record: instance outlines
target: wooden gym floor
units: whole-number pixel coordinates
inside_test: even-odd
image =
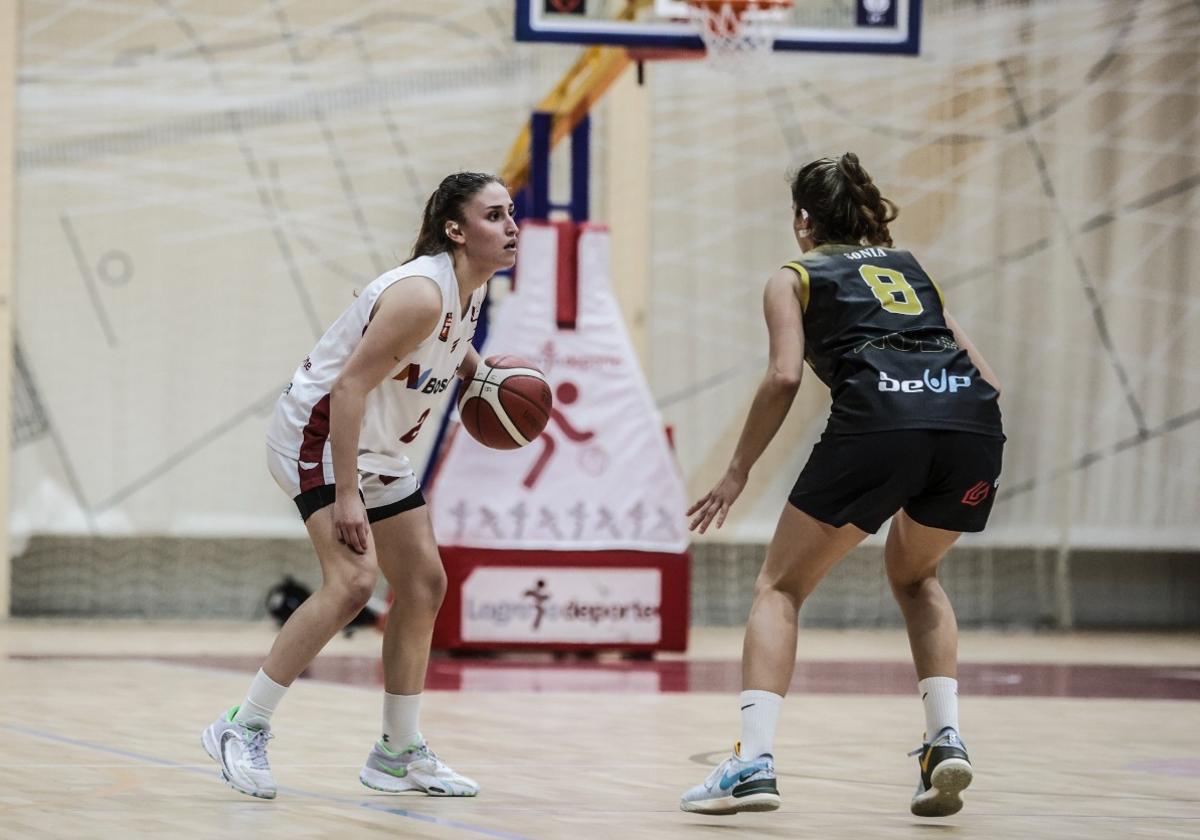
[[[902,632],[802,631],[797,679],[784,707],[775,748],[783,806],[775,813],[702,818],[678,811],[678,794],[703,778],[736,739],[740,630],[696,630],[688,656],[662,656],[652,662],[558,662],[544,656],[497,660],[434,659],[421,724],[438,754],[483,785],[475,800],[378,794],[359,785],[356,774],[379,728],[379,635],[370,629],[335,640],[277,711],[270,755],[281,793],[275,801],[253,800],[226,788],[198,742],[199,731],[224,708],[238,702],[275,633],[269,624],[9,621],[0,625],[0,838],[315,838],[319,837],[616,838],[1194,838],[1200,836],[1200,635],[963,633],[961,725],[977,771],[963,813],[942,821],[914,819],[906,808],[916,780],[916,762],[904,754],[919,743],[924,721]]]

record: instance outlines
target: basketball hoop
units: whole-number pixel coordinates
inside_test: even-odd
[[[793,0],[686,0],[690,17],[703,42],[711,64],[722,69],[736,70],[744,68],[770,53],[780,26],[793,6]]]

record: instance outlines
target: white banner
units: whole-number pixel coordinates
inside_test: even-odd
[[[661,572],[656,569],[635,569],[490,566],[477,568],[468,576],[462,587],[461,637],[463,642],[658,643],[661,636]]]
[[[513,354],[528,359],[545,373],[555,396],[551,421],[538,440],[514,452],[489,450],[457,428],[430,491],[434,527],[440,544],[471,547],[567,550],[630,549],[648,551],[682,552],[687,547],[684,487],[659,414],[638,365],[608,281],[609,233],[603,228],[585,227],[578,239],[578,309],[575,329],[557,329],[555,317],[559,231],[549,224],[526,224],[522,229],[517,290],[504,301],[493,321],[482,355]]]

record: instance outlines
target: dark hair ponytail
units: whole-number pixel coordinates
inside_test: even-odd
[[[848,151],[838,159],[824,158],[811,162],[800,169],[792,179],[791,188],[795,212],[805,208],[812,221],[814,242],[838,242],[893,246],[889,225],[898,216],[898,209],[894,203],[883,197],[871,177],[862,166],[856,154]]]
[[[458,172],[445,177],[429,198],[424,209],[420,230],[411,252],[409,259],[438,254],[451,250],[455,244],[446,234],[446,221],[464,222],[463,210],[467,202],[478,192],[490,183],[504,184],[499,177],[490,174],[473,172]]]

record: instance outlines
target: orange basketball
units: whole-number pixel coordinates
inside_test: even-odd
[[[462,424],[471,436],[484,445],[496,449],[514,449],[528,444],[538,437],[548,422],[552,405],[551,389],[541,371],[524,359],[510,355],[491,356],[481,362],[473,377],[462,390],[458,404]]]

